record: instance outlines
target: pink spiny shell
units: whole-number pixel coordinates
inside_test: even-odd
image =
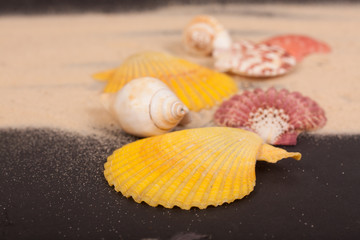
[[[303,131],[314,130],[323,127],[326,122],[325,112],[316,102],[307,97],[297,92],[290,92],[285,89],[278,90],[271,88],[266,91],[259,89],[252,91],[246,91],[240,95],[235,95],[227,101],[224,101],[215,113],[214,120],[217,125],[231,127],[241,128],[258,133],[267,143],[278,145],[295,145],[298,134]]]
[[[281,47],[285,49],[289,53],[296,58],[297,61],[300,61],[306,56],[313,53],[327,53],[331,51],[331,48],[325,43],[304,35],[281,35],[270,38],[262,42],[272,45],[276,45]]]
[[[296,64],[296,59],[282,48],[277,46],[264,43],[256,44],[243,40],[232,44],[231,48],[224,49],[217,48],[213,53],[215,60],[215,68],[220,71],[225,72],[229,71],[241,75],[255,77],[272,77],[282,75],[291,70]]]

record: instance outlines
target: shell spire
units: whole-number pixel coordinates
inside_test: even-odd
[[[183,130],[143,139],[130,143],[115,151],[106,161],[104,175],[110,186],[114,186],[116,191],[120,192],[127,197],[131,197],[138,203],[143,201],[152,206],[162,205],[167,208],[179,207],[186,210],[195,207],[203,209],[211,205],[216,206],[242,198],[250,193],[255,187],[255,165],[257,159],[274,163],[283,158],[293,157],[298,160],[302,157],[300,153],[290,153],[283,150],[263,143],[262,139],[256,134],[245,130],[222,127],[211,127],[209,128],[199,128]]]
[[[127,83],[136,78],[143,77],[154,77],[164,82],[189,109],[195,111],[199,111],[202,109],[208,109],[223,101],[223,100],[238,91],[235,81],[230,77],[226,75],[201,66],[191,62],[160,52],[142,52],[131,56],[124,61],[118,68],[100,73],[94,74],[93,77],[102,81],[107,80],[107,84],[103,92],[113,93],[118,91]]]
[[[325,112],[317,103],[309,98],[304,96],[297,92],[290,92],[284,89],[278,90],[271,88],[266,91],[258,88],[253,91],[246,91],[240,95],[235,95],[220,106],[215,113],[214,118],[215,123],[220,126],[226,126],[246,129],[258,133],[268,144],[283,145],[295,145],[298,134],[303,131],[315,130],[324,126],[326,122]]]
[[[123,130],[128,133],[141,137],[145,137],[157,135],[165,133],[173,129],[183,118],[189,111],[188,109],[163,82],[157,79],[149,77],[135,79],[128,83],[115,95],[113,103],[110,110],[114,114]]]
[[[205,15],[200,15],[193,18],[190,22],[185,28],[183,32],[183,43],[185,50],[193,54],[206,56],[211,55],[214,49],[219,48],[230,48],[232,40],[228,32],[220,23],[217,19],[211,16]]]
[[[150,117],[155,125],[160,129],[167,131],[171,130],[175,126],[176,126],[189,111],[187,107],[183,104],[167,86],[161,82],[166,88],[163,88],[155,92],[150,101],[149,110]]]

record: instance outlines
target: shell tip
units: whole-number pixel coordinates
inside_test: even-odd
[[[114,73],[117,70],[113,69],[110,69],[110,70],[99,72],[96,73],[92,75],[92,78],[96,79],[94,80],[103,81],[108,81]]]
[[[299,161],[299,159],[300,161],[302,157],[301,153],[297,152],[293,152],[292,154],[291,152],[292,156],[289,156],[293,158],[294,158],[294,159]]]
[[[260,148],[260,149],[257,156],[257,160],[259,160],[266,161],[271,163],[275,163],[280,160],[286,158],[293,158],[297,160],[300,160],[301,158],[301,153],[297,152],[288,152],[285,150],[280,148],[274,147],[268,144],[263,144]]]

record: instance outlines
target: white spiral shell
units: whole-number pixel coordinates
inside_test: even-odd
[[[156,78],[148,77],[141,77],[133,80],[126,84],[122,89],[117,92],[113,103],[112,110],[116,117],[122,129],[126,132],[135,136],[144,137],[152,136],[162,134],[169,131],[175,127],[183,118],[187,114],[189,110],[167,86],[166,84]]]
[[[200,15],[193,18],[190,22],[185,28],[183,32],[183,44],[186,50],[191,53],[204,56],[211,55],[215,48],[221,48],[223,49],[230,48],[232,42],[231,38],[229,34],[223,26],[213,17],[205,15]]]

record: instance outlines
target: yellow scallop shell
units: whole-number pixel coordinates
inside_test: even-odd
[[[203,209],[210,205],[216,206],[242,198],[250,193],[255,185],[255,164],[257,159],[274,163],[283,158],[291,157],[298,160],[302,157],[300,153],[290,153],[263,143],[262,139],[256,134],[245,130],[225,127],[210,127],[184,130],[139,140],[124,146],[113,153],[105,164],[104,174],[110,186],[114,186],[116,191],[120,191],[126,197],[131,197],[138,203],[143,201],[152,206],[162,205],[167,208],[177,206],[183,209],[189,209],[194,206]]]
[[[128,82],[136,78],[143,77],[152,77],[157,78],[166,83],[169,87],[190,110],[198,111],[205,108],[210,108],[236,92],[237,88],[235,81],[230,77],[226,75],[176,57],[160,52],[142,52],[131,56],[124,61],[122,65],[115,69],[102,72],[93,75],[94,78],[99,80],[108,81],[106,86],[103,92],[116,92],[124,86]]]

